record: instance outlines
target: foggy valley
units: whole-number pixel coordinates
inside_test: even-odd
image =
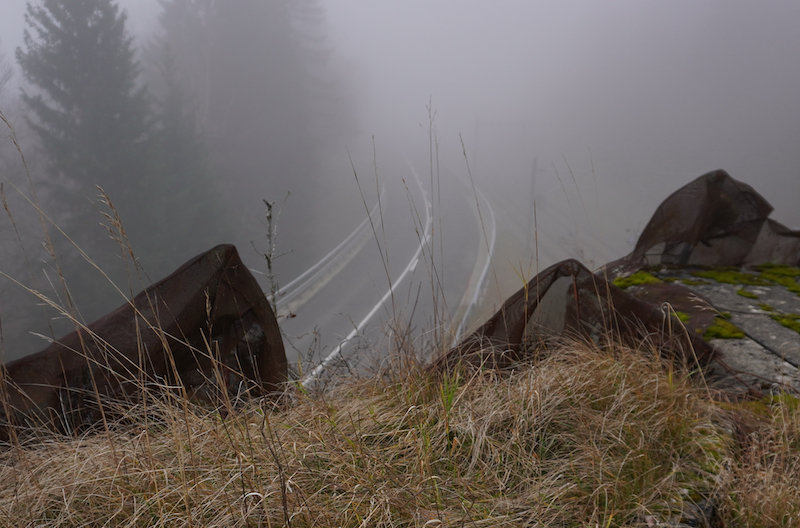
[[[359,0],[84,0],[60,19],[55,18],[67,0],[31,0],[5,1],[0,9],[0,110],[7,120],[0,149],[0,180],[2,184],[0,346],[3,361],[32,353],[75,326],[59,307],[83,322],[92,321],[197,254],[223,242],[234,244],[267,293],[278,293],[279,317],[292,357],[320,361],[346,337],[357,334],[365,343],[385,339],[386,320],[403,320],[421,340],[457,317],[471,325],[494,309],[527,278],[560,259],[574,256],[592,268],[629,252],[655,207],[676,188],[719,167],[752,186],[776,207],[772,217],[792,228],[800,228],[800,71],[795,57],[800,46],[800,3],[786,0],[757,3],[746,0],[575,2],[409,0],[374,2]],[[97,185],[114,205],[99,203]],[[366,327],[373,311],[382,322]]]

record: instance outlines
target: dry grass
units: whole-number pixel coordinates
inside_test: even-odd
[[[708,400],[708,392],[652,355],[625,349],[608,352],[573,342],[553,351],[535,365],[521,365],[514,372],[460,371],[443,377],[406,364],[382,378],[348,382],[319,398],[291,389],[285,406],[268,408],[255,402],[227,417],[207,408],[152,403],[137,423],[135,406],[125,422],[109,432],[80,438],[40,437],[32,444],[10,448],[0,454],[0,525],[11,526],[662,526],[715,509],[718,526],[796,526],[800,507],[800,414],[796,398],[784,396],[765,402],[721,405]],[[744,447],[735,440],[731,419],[745,416],[753,431]]]
[[[748,424],[745,441],[741,452],[726,474],[725,482],[726,486],[723,505],[724,517],[732,519],[732,526],[767,527],[791,527],[800,526],[800,418],[800,401],[797,397],[785,394],[779,394],[758,402],[751,402],[740,406],[736,411]]]

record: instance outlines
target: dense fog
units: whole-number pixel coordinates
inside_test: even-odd
[[[495,208],[502,247],[494,272],[511,277],[571,255],[595,266],[628,252],[656,205],[680,185],[719,167],[753,186],[775,206],[774,219],[800,228],[800,69],[795,58],[800,45],[800,4],[793,1],[710,0],[575,2],[402,0],[372,2],[360,0],[86,0],[58,25],[74,48],[46,48],[46,35],[57,31],[43,21],[72,0],[30,0],[27,21],[25,0],[4,0],[0,12],[0,109],[9,122],[0,145],[0,180],[3,191],[0,318],[4,359],[33,352],[73,325],[48,302],[68,308],[89,322],[194,255],[220,242],[235,242],[248,266],[267,275],[267,202],[272,203],[277,242],[272,254],[276,279],[284,283],[315,262],[360,222],[380,180],[409,180],[409,163],[428,175],[431,157],[446,194],[464,191],[452,181],[473,182]],[[363,199],[353,172],[371,183]],[[497,299],[510,292],[510,282],[497,281]],[[114,204],[98,203],[98,184]]]

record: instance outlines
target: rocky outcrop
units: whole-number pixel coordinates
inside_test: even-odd
[[[626,343],[636,347],[646,342],[651,350],[656,350],[682,364],[708,364],[714,354],[712,347],[695,335],[682,330],[670,306],[666,304],[645,302],[625,292],[601,275],[594,273],[577,261],[571,259],[557,263],[539,274],[506,301],[498,312],[457,346],[436,361],[436,368],[444,368],[463,362],[494,367],[506,367],[535,353],[554,341],[563,338],[580,338],[602,343]]]
[[[712,386],[733,394],[756,393],[765,389],[800,390],[800,335],[785,326],[800,310],[800,234],[769,218],[772,206],[748,185],[731,178],[726,172],[719,170],[701,176],[672,194],[660,205],[645,228],[631,254],[609,264],[593,273],[575,260],[565,260],[540,273],[504,303],[500,310],[465,340],[437,360],[434,368],[448,368],[457,362],[502,367],[527,358],[540,349],[539,345],[555,338],[576,337],[597,342],[621,341],[658,350],[662,355],[683,364],[703,366]]]
[[[80,430],[97,422],[101,418],[100,407],[114,401],[137,401],[148,387],[183,386],[191,393],[203,392],[208,395],[249,391],[261,393],[279,390],[287,375],[287,362],[276,318],[262,291],[232,245],[220,245],[190,260],[169,276],[146,289],[129,302],[91,324],[63,337],[40,352],[4,365],[1,386],[4,406],[0,410],[0,436],[6,436],[10,425],[44,426],[66,432]]]
[[[725,171],[717,170],[699,177],[672,194],[659,206],[639,238],[633,252],[623,260],[637,267],[657,265],[718,267],[723,266],[749,266],[766,263],[793,265],[800,263],[800,231],[793,231],[768,217],[774,208],[749,185],[734,179]]]

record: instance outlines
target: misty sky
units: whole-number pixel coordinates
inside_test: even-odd
[[[579,172],[592,161],[601,182],[633,182],[628,190],[644,197],[648,207],[656,205],[671,190],[702,173],[719,167],[754,185],[777,207],[776,218],[800,226],[800,214],[794,204],[800,196],[800,74],[796,58],[800,45],[800,3],[791,0],[758,2],[747,0],[597,1],[463,0],[330,0],[322,3],[327,12],[331,43],[351,83],[363,134],[393,148],[412,149],[427,137],[419,125],[426,117],[425,104],[432,98],[442,152],[458,164],[460,133],[472,156],[491,149],[495,154],[506,144],[510,168],[496,167],[493,178],[509,177],[534,156],[546,161],[569,159]],[[7,56],[11,57],[21,35],[24,0],[3,0],[0,33]],[[132,31],[145,35],[157,9],[157,0],[128,0],[120,3],[129,11]]]
[[[367,118],[379,130],[399,128],[411,133],[407,115],[424,115],[419,109],[430,94],[438,111],[440,141],[446,146],[460,131],[468,144],[494,132],[526,136],[527,152],[550,158],[583,157],[589,148],[600,170],[643,170],[655,175],[686,172],[683,181],[713,168],[727,168],[734,176],[755,184],[795,225],[800,221],[793,206],[800,194],[800,73],[795,57],[800,45],[800,5],[796,2],[701,1],[655,2],[640,1],[602,2],[461,1],[362,2],[351,0],[330,4],[331,23],[340,28],[341,50],[369,69],[364,81],[369,94]],[[681,182],[652,182],[657,199]],[[630,177],[648,178],[648,174],[629,173]]]

